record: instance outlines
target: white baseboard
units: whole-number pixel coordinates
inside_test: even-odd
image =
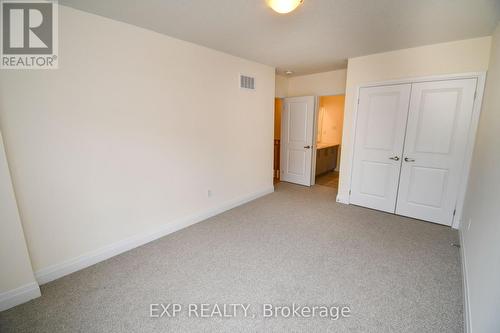
[[[273,192],[275,187],[271,186],[262,190],[226,202],[218,207],[206,211],[169,222],[160,228],[154,231],[141,234],[125,239],[72,259],[42,269],[35,272],[35,277],[40,285],[44,284],[59,278],[90,266],[132,249],[150,242],[174,232],[204,220],[228,210],[246,203]]]
[[[27,284],[12,290],[6,292],[0,293],[0,311],[3,311],[41,296],[40,290],[38,285],[35,281],[31,283]]]
[[[467,264],[465,252],[465,244],[463,235],[462,230],[459,230],[460,240],[460,254],[462,266],[463,287],[464,309],[463,311],[464,315],[464,332],[467,333],[471,332],[470,314],[469,293],[467,274]]]

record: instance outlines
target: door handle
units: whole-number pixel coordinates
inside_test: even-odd
[[[312,147],[309,145],[303,147],[306,149],[310,149]]]
[[[397,156],[393,156],[393,157],[388,158],[395,161],[399,161],[401,159]]]
[[[415,159],[410,158],[406,157],[405,156],[405,160],[404,158],[405,162],[415,162]]]

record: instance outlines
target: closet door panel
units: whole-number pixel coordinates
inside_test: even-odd
[[[398,85],[364,88],[360,89],[359,102],[357,115],[353,170],[352,175],[350,203],[371,208],[394,213],[395,209],[406,123],[407,119],[411,84]]]
[[[397,202],[396,213],[407,216],[447,225],[451,225],[461,179],[469,130],[472,114],[476,79],[467,79],[416,83],[412,85],[410,104]]]

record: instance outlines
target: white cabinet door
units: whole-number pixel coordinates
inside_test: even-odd
[[[476,88],[476,79],[466,79],[417,83],[413,84],[410,105],[396,212],[398,214],[447,225],[451,225],[461,179],[463,175],[466,147],[473,108],[474,93]]]
[[[398,186],[408,110],[411,84],[362,88],[360,91],[357,115],[354,158],[351,187],[350,203],[394,213],[395,209]]]
[[[315,108],[315,98],[312,96],[285,98],[282,113],[281,144],[280,160],[281,176],[281,180],[302,185],[311,186],[311,174],[312,163],[314,118]]]

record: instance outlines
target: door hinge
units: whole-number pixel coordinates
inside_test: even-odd
[[[360,100],[360,98],[357,99],[357,103],[359,106]]]
[[[474,94],[474,102],[476,100],[477,96],[477,91],[475,91]]]
[[[351,195],[351,190],[349,190],[349,195]]]
[[[455,217],[456,213],[456,209],[454,209],[453,213],[453,217]]]

